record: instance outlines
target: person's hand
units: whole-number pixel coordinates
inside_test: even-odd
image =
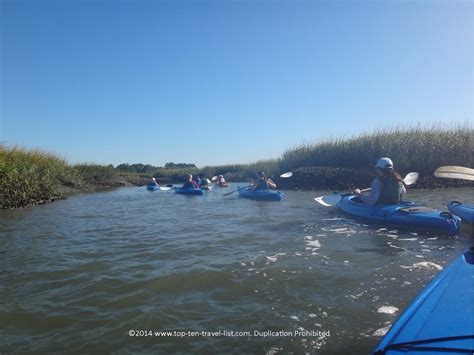
[[[355,189],[354,192],[355,194],[360,195],[361,193],[360,189]]]

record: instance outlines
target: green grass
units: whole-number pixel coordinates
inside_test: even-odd
[[[45,201],[60,197],[60,187],[64,184],[74,185],[77,181],[76,173],[71,168],[64,160],[57,156],[40,150],[27,150],[17,147],[7,147],[0,144],[0,207],[6,208],[11,207],[19,207],[27,205],[33,202]]]
[[[219,166],[207,166],[199,170],[204,173],[209,177],[224,175],[228,181],[243,181],[249,178],[254,178],[258,171],[264,171],[267,175],[272,176],[278,173],[278,161],[274,159],[270,160],[263,160],[248,164],[223,165]]]
[[[431,175],[436,168],[443,165],[456,165],[474,167],[474,130],[471,125],[446,128],[437,126],[431,127],[407,127],[382,130],[345,139],[333,139],[299,146],[285,151],[280,159],[266,160],[253,163],[215,166],[207,166],[201,169],[190,167],[159,168],[148,174],[131,174],[124,179],[131,183],[139,184],[152,176],[176,182],[181,181],[185,175],[204,173],[210,178],[222,173],[228,181],[242,181],[254,176],[259,171],[265,171],[268,176],[274,177],[282,173],[304,167],[341,167],[371,169],[378,159],[384,155],[393,159],[396,169],[402,173],[417,171],[425,175]],[[0,145],[0,208],[22,207],[31,204],[49,201],[60,198],[65,186],[80,190],[89,190],[99,187],[120,185],[123,172],[111,165],[80,164],[72,166],[59,156],[39,150],[28,150],[15,146]]]
[[[302,145],[288,150],[283,153],[279,166],[282,171],[295,169],[300,167],[317,166],[367,168],[372,168],[380,157],[387,156],[394,161],[395,169],[402,172],[415,171],[425,174],[432,174],[437,167],[444,165],[457,165],[470,167],[474,166],[474,129],[468,125],[455,127],[445,128],[437,126],[429,127],[409,127],[380,130],[373,133],[368,133],[346,139],[335,139]]]
[[[80,190],[90,190],[93,186],[106,185],[117,175],[112,166],[106,166],[82,164],[71,167],[66,161],[57,155],[40,150],[29,150],[16,146],[10,147],[0,144],[0,208],[23,207],[32,204],[45,202],[61,198],[64,187],[68,187]]]
[[[78,175],[84,182],[88,184],[99,185],[107,185],[109,182],[117,177],[117,173],[111,165],[107,166],[103,166],[94,164],[88,164],[84,163],[82,164],[78,164],[73,166],[73,168]]]

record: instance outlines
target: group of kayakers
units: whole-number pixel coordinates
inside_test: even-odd
[[[390,204],[397,204],[401,202],[403,196],[406,192],[402,177],[394,168],[393,161],[387,157],[380,158],[375,166],[375,177],[372,182],[369,194],[365,195],[358,189],[353,190],[360,201],[367,205]],[[201,174],[194,177],[188,173],[182,188],[201,188],[208,189],[212,183],[220,187],[226,187],[228,186],[223,175],[214,176],[211,181],[205,174]],[[266,176],[265,172],[260,171],[252,181],[250,189],[254,191],[259,190],[268,190],[277,188],[276,183]],[[149,185],[159,186],[155,178],[153,178]]]
[[[189,173],[185,178],[185,181],[182,187],[184,189],[189,188],[204,189],[208,189],[212,183],[219,187],[227,187],[228,185],[223,175],[219,175],[212,178],[212,181],[208,179],[205,174],[201,174],[195,177]],[[263,190],[276,189],[277,187],[276,183],[269,178],[262,170],[256,174],[256,178],[252,179],[252,183],[250,189],[254,191],[259,190]],[[151,182],[147,186],[155,186],[159,187],[158,183],[155,177],[153,177]]]

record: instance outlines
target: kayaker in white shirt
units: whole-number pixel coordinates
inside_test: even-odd
[[[397,204],[401,202],[401,198],[403,194],[406,194],[406,190],[403,184],[403,179],[398,172],[395,171],[392,160],[388,157],[384,157],[379,159],[375,167],[376,176],[372,183],[369,195],[362,195],[359,189],[354,190],[354,192],[364,204],[370,205],[381,204]]]

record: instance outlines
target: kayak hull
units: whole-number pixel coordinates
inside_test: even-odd
[[[149,191],[152,191],[159,190],[159,186],[149,185],[145,188]]]
[[[466,205],[461,203],[457,201],[454,201],[448,204],[448,210],[453,214],[461,218],[463,222],[471,224],[474,224],[474,205]]]
[[[353,216],[367,220],[388,224],[414,228],[438,232],[445,234],[453,235],[459,233],[460,223],[460,218],[449,213],[417,205],[415,203],[407,201],[394,205],[379,205],[369,206],[357,201],[359,199],[354,195],[347,195],[342,197],[337,206],[340,210]]]
[[[253,191],[247,188],[244,188],[239,190],[238,189],[239,197],[253,200],[262,201],[281,201],[284,194],[279,191],[263,190],[259,190]]]
[[[194,195],[201,196],[204,194],[203,190],[195,188],[176,188],[175,191],[176,194],[189,195]]]
[[[474,309],[473,305],[474,295],[474,247],[470,249],[457,258],[433,279],[423,291],[415,298],[389,330],[376,348],[374,354],[413,354],[417,353],[424,354],[436,354],[459,353],[461,349],[465,352],[474,351]],[[399,345],[404,343],[411,343],[408,345]],[[426,348],[431,349],[427,353]]]

